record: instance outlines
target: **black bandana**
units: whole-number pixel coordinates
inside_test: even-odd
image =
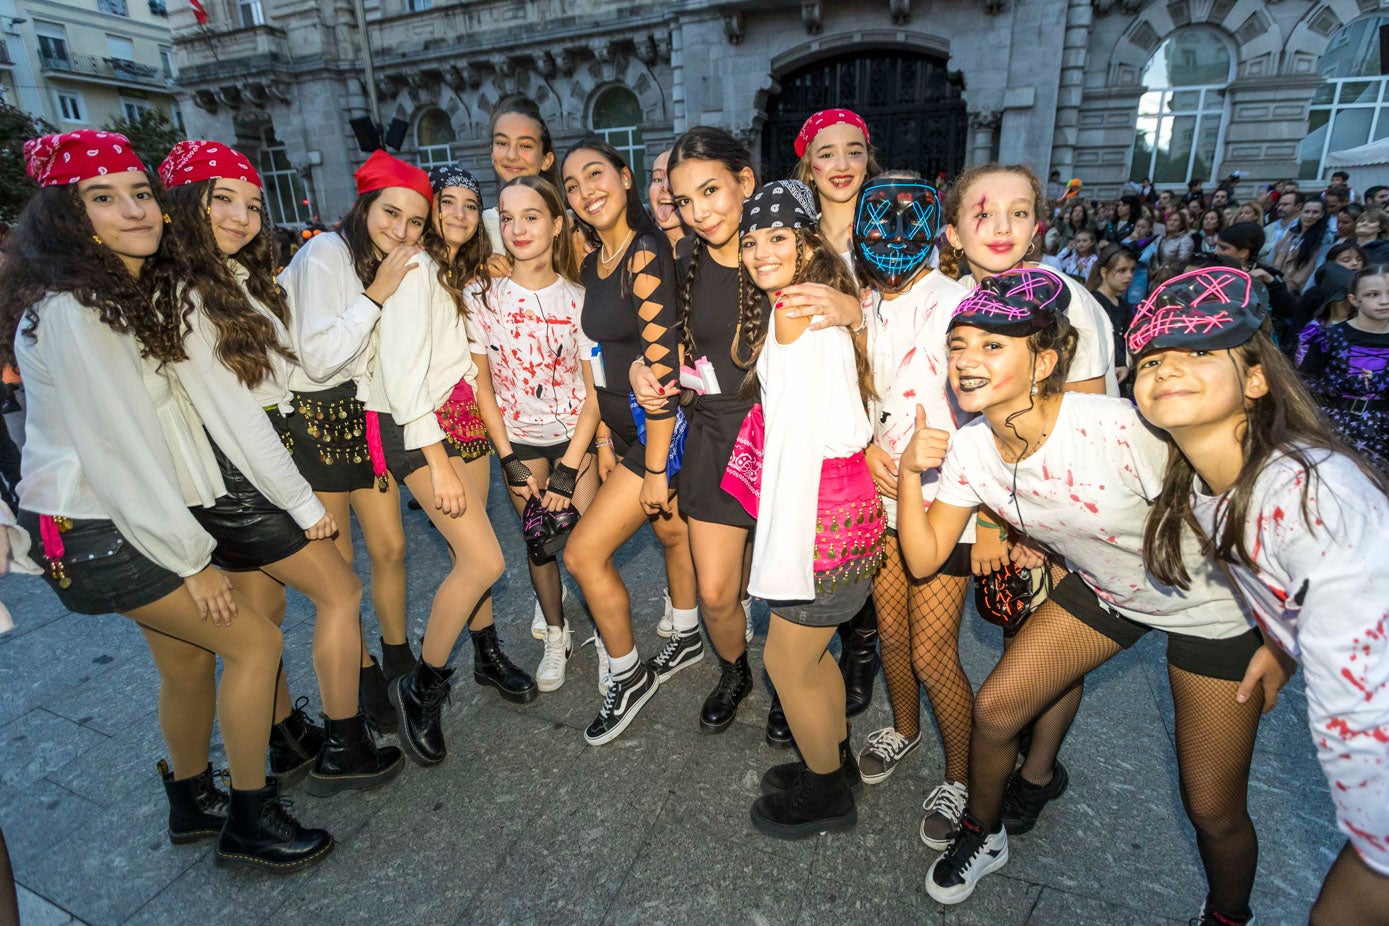
[[[795,180],[778,180],[767,184],[745,201],[740,222],[739,236],[761,229],[781,227],[792,228],[814,227],[819,223],[813,194],[805,184]]]
[[[432,167],[428,171],[429,179],[436,198],[442,190],[449,187],[460,187],[472,191],[478,198],[480,206],[482,202],[482,193],[480,185],[476,178],[469,172],[456,164],[450,164]]]

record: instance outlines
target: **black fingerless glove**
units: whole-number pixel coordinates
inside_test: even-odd
[[[572,500],[576,487],[578,475],[578,470],[565,465],[562,461],[557,461],[549,478],[546,492],[552,492],[565,498]]]
[[[529,468],[519,459],[514,452],[503,457],[499,461],[506,481],[509,486],[518,488],[527,486],[531,475]]]

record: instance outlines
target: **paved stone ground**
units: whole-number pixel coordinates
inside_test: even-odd
[[[37,578],[7,577],[0,591],[20,626],[0,639],[0,816],[13,856],[24,924],[152,924],[525,923],[986,924],[990,926],[1185,923],[1201,903],[1204,881],[1178,793],[1162,642],[1148,639],[1095,673],[1065,752],[1072,788],[1031,833],[1012,841],[1010,864],[960,907],[940,908],[922,890],[923,876],[933,857],[916,836],[921,800],[942,774],[940,745],[926,711],[926,743],[890,781],[864,790],[855,831],[790,844],[754,832],[746,816],[765,768],[788,757],[762,743],[768,694],[759,686],[732,728],[716,738],[699,735],[696,712],[718,674],[711,658],[671,680],[623,737],[602,748],[587,747],[580,734],[598,708],[592,647],[577,652],[565,687],[526,706],[510,705],[472,684],[464,667],[444,716],[451,754],[445,764],[428,770],[409,765],[393,785],[366,795],[319,800],[293,792],[299,817],[334,832],[338,849],[321,866],[287,877],[260,877],[214,868],[210,843],[174,848],[164,836],[166,805],[154,765],[164,752],[155,718],[155,670],[135,626],[121,618],[68,615]],[[1305,726],[1305,698],[1296,680],[1260,730],[1250,802],[1263,842],[1254,902],[1260,924],[1301,924],[1340,840]],[[498,490],[495,472],[490,505],[511,568],[496,589],[497,620],[510,655],[532,669],[541,649],[528,633],[532,604],[516,519]],[[620,568],[631,585],[642,654],[654,655],[663,571],[655,539],[645,530],[620,553]],[[408,512],[411,639],[421,636],[433,588],[446,568],[445,547],[420,512]],[[292,689],[318,703],[310,663],[311,614],[305,601],[292,594],[284,635]],[[997,631],[970,613],[960,642],[967,670],[978,685],[998,655]],[[881,682],[872,709],[855,723],[855,745],[889,718]],[[568,603],[570,621],[588,627],[582,603],[575,594]],[[759,668],[767,618],[762,611],[752,660]],[[465,642],[453,658],[466,667],[471,655]]]

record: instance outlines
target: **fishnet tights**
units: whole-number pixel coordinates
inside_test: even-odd
[[[1310,913],[1310,926],[1386,926],[1389,922],[1389,876],[1379,874],[1363,862],[1348,842],[1343,847],[1327,874],[1315,903]]]
[[[527,564],[533,587],[549,626],[563,626],[563,590],[558,566],[559,558],[537,565],[527,557]],[[596,496],[600,484],[593,454],[586,454],[581,461],[572,503],[582,516]],[[548,458],[522,459],[530,471],[536,483],[542,490],[546,487],[551,467]],[[526,500],[508,490],[508,495],[518,515],[524,511]]]
[[[939,575],[917,581],[907,572],[897,537],[888,536],[885,562],[874,581],[873,597],[878,616],[879,642],[883,668],[896,731],[911,740],[920,733],[918,681],[926,689],[942,740],[947,780],[965,782],[968,769],[973,690],[959,660],[958,639],[969,578]]]
[[[1248,701],[1241,705],[1235,700],[1239,683],[1186,672],[1169,664],[1168,673],[1174,705],[1177,756],[1183,804],[1196,831],[1197,844],[1209,887],[1209,902],[1215,910],[1235,916],[1247,913],[1258,857],[1257,837],[1246,806],[1250,763],[1263,703],[1263,688],[1257,685]]]
[[[1246,807],[1248,773],[1262,705],[1261,688],[1244,705],[1236,702],[1238,683],[1193,674],[1168,665],[1174,705],[1177,756],[1183,803],[1196,831],[1198,849],[1208,881],[1210,903],[1216,910],[1238,916],[1247,911],[1257,859],[1257,840]],[[1018,732],[1045,708],[1057,709],[1088,673],[1118,653],[1121,647],[1049,600],[1028,619],[976,696],[970,759],[969,812],[989,830],[998,824],[1006,781],[1016,762]],[[1044,750],[1041,776],[1023,775],[1035,784],[1045,783],[1061,739],[1046,716],[1037,719],[1029,763]]]

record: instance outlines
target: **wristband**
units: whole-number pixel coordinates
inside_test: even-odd
[[[361,294],[370,301],[374,305],[379,309],[383,309],[383,304],[370,297],[365,291]]]
[[[578,475],[578,470],[565,465],[562,461],[557,461],[550,475],[546,491],[559,495],[567,499],[572,500],[576,487]]]
[[[981,516],[976,516],[976,527],[990,529],[1001,533],[1007,530],[1006,525],[997,524],[984,520]]]
[[[658,469],[653,469],[649,467],[644,467],[647,474],[652,475],[667,476],[667,469],[663,467]]]
[[[499,462],[505,479],[508,485],[517,488],[527,486],[531,473],[528,467],[513,452],[501,458]]]
[[[613,448],[613,443],[611,439],[597,439],[595,442],[595,446],[599,448]]]

